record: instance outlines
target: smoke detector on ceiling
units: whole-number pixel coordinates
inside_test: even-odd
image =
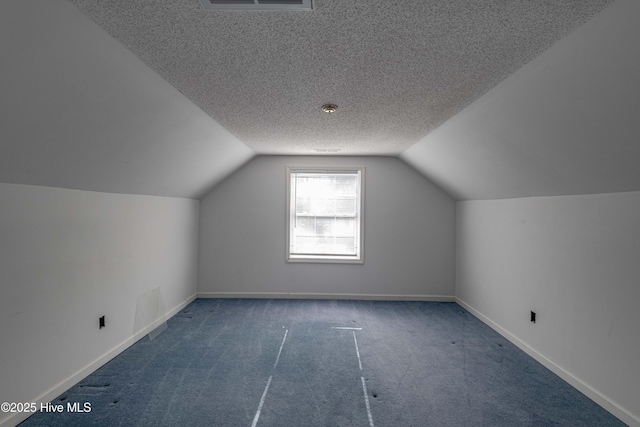
[[[280,11],[287,10],[313,10],[313,0],[201,0],[205,8],[209,10],[276,10]]]

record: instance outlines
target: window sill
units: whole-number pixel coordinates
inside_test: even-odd
[[[346,264],[364,264],[364,260],[362,258],[358,258],[351,256],[330,256],[296,255],[289,255],[286,263],[323,263]]]

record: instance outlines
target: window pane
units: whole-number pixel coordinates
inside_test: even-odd
[[[335,211],[336,215],[345,216],[347,215],[354,216],[356,215],[356,200],[354,196],[353,198],[343,199],[336,199],[336,204]]]
[[[356,223],[355,219],[351,218],[338,218],[335,222],[333,231],[336,236],[349,236],[356,237]]]
[[[334,246],[336,249],[337,253],[350,254],[355,253],[355,238],[336,238]]]
[[[312,212],[311,204],[313,199],[309,198],[297,197],[296,200],[295,205],[295,209],[297,214],[308,214]]]
[[[315,233],[315,218],[311,217],[298,217],[296,220],[297,224],[296,225],[296,234],[300,236],[313,236]]]
[[[322,236],[329,236],[333,235],[333,226],[334,218],[316,217],[316,234]]]
[[[338,238],[318,236],[297,237],[295,248],[295,253],[306,254],[324,254],[347,255],[351,255],[355,253],[355,238]]]
[[[340,175],[336,177],[336,194],[341,195],[355,195],[357,190],[357,176],[353,175]]]

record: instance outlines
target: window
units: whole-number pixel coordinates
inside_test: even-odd
[[[364,167],[354,167],[352,168],[287,168],[287,262],[334,262],[363,263],[363,231],[362,213],[364,188]]]

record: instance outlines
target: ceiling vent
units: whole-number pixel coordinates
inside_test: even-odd
[[[319,153],[336,153],[341,151],[341,149],[339,148],[316,148],[313,150]]]
[[[313,0],[201,0],[205,8],[209,10],[276,10],[280,11],[285,10],[313,10]]]

